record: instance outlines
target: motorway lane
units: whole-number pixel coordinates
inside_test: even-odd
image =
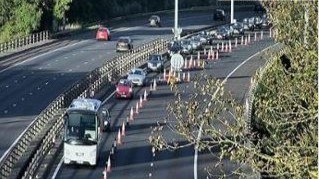
[[[151,148],[147,140],[151,130],[150,127],[156,125],[157,121],[161,121],[165,118],[167,113],[165,109],[167,102],[171,101],[173,97],[172,92],[168,90],[168,86],[159,86],[157,91],[152,93],[150,100],[142,110],[128,130],[127,135],[124,140],[124,145],[120,147],[116,155],[116,160],[113,164],[112,173],[108,176],[111,178],[148,178],[150,174],[152,178],[193,178],[193,160],[194,150],[192,146],[175,152],[158,152],[154,158],[152,155]],[[233,53],[221,54],[222,59],[215,63],[209,62],[206,72],[218,78],[224,78],[243,61],[252,55],[274,43],[269,39],[244,47],[239,47]],[[238,102],[243,102],[244,96],[249,86],[250,78],[254,71],[266,61],[258,56],[249,61],[241,68],[236,71],[228,81],[226,85],[226,89],[231,91]],[[99,164],[95,170],[84,166],[63,166],[59,172],[57,178],[96,178],[100,177],[103,170],[104,165],[117,130],[103,139],[102,152],[103,158],[100,158]],[[136,99],[132,101],[115,101],[113,99],[105,105],[111,110],[112,118],[115,119],[115,124],[118,128],[129,113],[129,108],[136,105]],[[205,166],[212,161],[218,161],[218,158],[214,158],[205,151],[199,157],[199,178],[206,178]],[[224,164],[227,173],[230,173],[237,165],[225,160]],[[167,130],[167,135],[171,137],[174,136]],[[214,169],[214,173],[222,173],[218,170]]]

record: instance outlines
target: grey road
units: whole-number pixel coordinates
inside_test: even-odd
[[[167,114],[166,107],[167,103],[173,100],[173,94],[167,85],[160,85],[157,90],[150,95],[149,101],[147,101],[127,130],[123,145],[119,146],[115,158],[112,162],[112,171],[107,178],[154,178],[158,179],[169,178],[193,178],[194,147],[193,146],[172,152],[168,151],[158,152],[154,157],[151,151],[151,147],[148,140],[152,127],[156,126],[158,122],[162,123]],[[118,129],[129,113],[130,108],[136,104],[138,97],[133,100],[117,100],[113,98],[106,103],[106,107],[110,109],[114,124],[113,132],[106,134],[103,138],[101,149],[101,153],[98,165],[95,169],[86,166],[70,165],[68,166],[62,165],[55,178],[101,178],[110,149]],[[223,79],[235,69],[240,64],[251,56],[275,43],[269,38],[264,40],[256,42],[247,46],[240,46],[231,53],[222,53],[219,61],[213,62],[209,62],[204,71],[191,71],[192,78],[196,74],[205,73],[213,76],[217,78]],[[243,103],[247,91],[250,83],[250,79],[258,67],[260,67],[266,61],[258,55],[248,61],[233,73],[226,83],[226,90],[231,92],[238,102]],[[205,167],[210,164],[216,164],[219,160],[216,156],[212,155],[207,152],[201,152],[199,156],[198,167],[198,178],[206,178],[207,174]],[[226,160],[222,168],[226,174],[230,174],[237,165]],[[152,73],[148,75],[149,80],[156,78],[161,74]],[[171,131],[166,130],[164,134],[171,138],[176,137]],[[137,96],[141,95],[147,87],[136,89]],[[222,171],[218,169],[213,169],[213,173],[216,175],[222,174]],[[183,83],[180,87],[186,89],[189,84]],[[218,149],[214,149],[210,152],[217,155]],[[237,178],[234,176],[230,175],[226,178]],[[190,92],[185,89],[185,95]],[[217,176],[213,176],[209,178],[217,178]]]

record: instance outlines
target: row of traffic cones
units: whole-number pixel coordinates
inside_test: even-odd
[[[129,126],[129,123],[134,121],[134,117],[138,114],[140,113],[140,108],[142,108],[145,104],[146,101],[148,101],[148,95],[146,90],[145,88],[143,95],[140,95],[140,97],[136,104],[135,109],[132,107],[131,107],[129,115],[127,117],[126,121],[127,122],[123,121],[121,126],[118,131],[117,136],[114,141],[109,155],[106,164],[105,168],[103,172],[103,178],[106,179],[107,179],[108,174],[111,173],[111,161],[115,153],[115,151],[117,148],[117,146],[119,146],[123,144],[123,137],[127,136],[126,135],[126,126]],[[153,84],[156,84],[156,81],[154,80]],[[157,86],[155,85],[154,85],[155,87]]]
[[[164,69],[163,78],[164,82],[166,82],[168,84],[183,82],[190,82],[190,71],[184,72],[176,71],[172,70],[168,70],[168,73],[166,69]]]

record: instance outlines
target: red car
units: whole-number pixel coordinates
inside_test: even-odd
[[[111,35],[109,30],[107,29],[109,28],[104,27],[100,27],[97,32],[96,35],[96,39],[99,40],[111,40]]]
[[[133,97],[133,83],[129,80],[125,79],[121,79],[117,85],[116,86],[116,92],[115,94],[116,98],[128,98],[132,99]]]

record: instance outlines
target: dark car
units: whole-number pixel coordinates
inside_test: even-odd
[[[262,28],[267,28],[272,25],[271,24],[271,23],[268,18],[266,14],[264,14],[261,19],[262,23]]]
[[[230,39],[231,37],[231,32],[224,26],[222,26],[218,28],[216,32],[216,38],[219,39]]]
[[[149,25],[152,27],[161,27],[160,18],[160,17],[156,15],[152,15],[149,19]]]
[[[225,21],[226,18],[225,11],[221,9],[216,9],[214,13],[214,17],[213,17],[216,22],[216,20]]]
[[[262,18],[257,16],[256,17],[252,17],[254,18],[254,22],[255,28],[257,28],[261,29],[262,27],[262,22],[263,24],[262,19]]]
[[[168,52],[170,55],[171,57],[173,54],[180,53],[182,49],[182,47],[180,41],[171,41],[170,43],[169,41],[168,48]]]
[[[234,34],[239,35],[243,35],[244,34],[244,30],[243,23],[239,22],[235,22],[237,23],[232,24],[232,26]]]
[[[148,70],[153,71],[162,71],[164,67],[164,60],[162,56],[163,55],[158,54],[154,54],[150,56],[148,61],[147,66]]]
[[[183,39],[182,41],[181,39],[181,44],[182,48],[181,53],[187,55],[191,54],[193,51],[192,45],[190,40],[188,39]]]
[[[120,37],[117,42],[116,46],[116,50],[117,52],[122,51],[128,51],[133,49],[132,39],[129,37]]]
[[[243,26],[244,30],[249,30],[254,31],[255,27],[254,18],[244,18],[243,21]]]

